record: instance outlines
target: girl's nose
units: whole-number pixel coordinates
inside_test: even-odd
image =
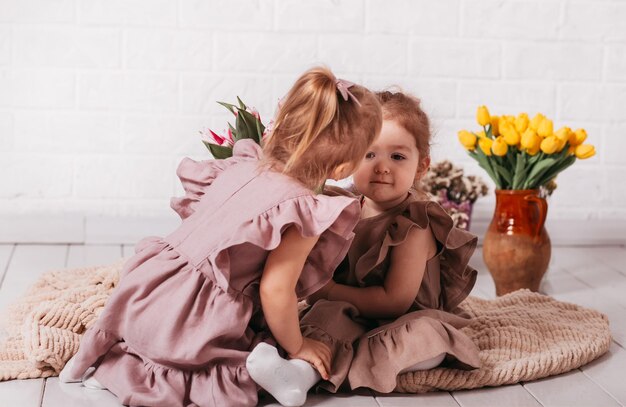
[[[377,174],[387,174],[390,172],[388,167],[382,163],[380,162],[376,164],[376,165],[374,168],[374,172]]]

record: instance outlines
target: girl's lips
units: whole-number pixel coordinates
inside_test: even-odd
[[[378,181],[374,180],[376,181],[372,181],[369,183],[376,184],[380,184],[385,185],[392,184],[389,182],[382,181]]]

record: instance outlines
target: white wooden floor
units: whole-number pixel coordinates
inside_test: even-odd
[[[419,395],[398,394],[379,396],[368,392],[346,395],[310,395],[307,406],[435,406],[439,407],[510,406],[626,406],[626,296],[626,249],[622,247],[555,247],[550,267],[542,286],[542,291],[559,299],[598,309],[608,315],[614,339],[610,352],[588,365],[568,373],[540,380],[502,387],[452,392],[442,392]],[[20,295],[39,275],[47,270],[109,263],[132,252],[132,247],[120,245],[19,245],[0,245],[0,312]],[[85,389],[77,384],[68,385],[60,384],[57,378],[0,382],[0,406],[13,407],[89,406],[93,407],[121,405],[110,392]],[[483,264],[480,250],[475,254],[472,264],[481,271],[473,295],[489,298],[494,296],[493,283]]]

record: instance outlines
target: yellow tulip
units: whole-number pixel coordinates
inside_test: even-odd
[[[505,126],[501,129],[501,133],[504,138],[504,141],[509,145],[514,146],[520,143],[520,136],[516,129],[511,125],[507,123],[507,126]]]
[[[511,115],[502,115],[500,119],[508,122],[513,125],[514,125],[515,120],[515,116]]]
[[[461,144],[468,150],[474,150],[477,140],[477,136],[470,132],[466,130],[462,130],[458,132],[458,138]]]
[[[491,116],[491,129],[493,136],[498,136],[499,134],[499,117],[497,116]]]
[[[504,131],[505,132],[511,127],[513,126],[509,121],[504,118],[502,115],[499,121],[499,131],[500,135],[502,135]]]
[[[532,156],[535,156],[540,150],[540,144],[537,144],[537,146],[533,148],[528,149],[527,148],[526,153]],[[539,137],[538,135],[537,137]]]
[[[486,156],[490,156],[492,155],[491,151],[492,143],[493,145],[493,140],[489,138],[485,137],[478,139],[478,144],[480,148]]]
[[[576,157],[580,159],[586,159],[591,157],[595,155],[595,148],[593,145],[587,144],[582,144],[577,146],[576,145],[575,153]]]
[[[490,124],[491,120],[489,112],[486,106],[482,105],[478,107],[477,114],[476,116],[478,124],[482,126],[487,126],[485,125]]]
[[[529,125],[530,128],[536,131],[538,130],[539,126],[545,117],[543,114],[539,113],[537,113],[530,122]]]
[[[545,138],[541,141],[540,148],[545,154],[552,154],[557,151],[559,143],[558,139],[554,136],[553,135]]]
[[[538,151],[542,140],[533,129],[529,128],[522,134],[520,142],[521,147],[529,151]]]
[[[528,115],[525,113],[520,113],[515,120],[515,129],[516,129],[518,133],[522,134],[528,127],[530,121]]]
[[[581,128],[574,131],[574,132],[570,134],[569,143],[573,146],[577,146],[581,144],[585,141],[587,137],[587,133],[585,129]]]
[[[486,131],[481,131],[474,134],[479,138],[486,138],[487,136],[485,132]]]
[[[556,152],[560,152],[564,148],[570,137],[571,131],[572,130],[568,127],[564,126],[565,127],[562,127],[554,133],[554,135],[557,139],[558,140]]]
[[[504,137],[497,137],[493,142],[491,148],[492,151],[494,155],[498,156],[502,156],[506,155],[508,148],[506,141],[505,143]]]
[[[563,127],[562,127],[554,133],[554,136],[564,143],[568,141],[570,139],[570,135],[572,132],[570,128],[565,126]]]
[[[544,138],[551,136],[553,133],[553,124],[552,120],[545,118],[541,121],[541,122],[538,129],[537,130],[538,135]]]

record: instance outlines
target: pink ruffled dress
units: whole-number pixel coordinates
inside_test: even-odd
[[[247,406],[256,404],[258,388],[246,370],[245,361],[252,348],[260,341],[274,342],[264,321],[259,298],[258,287],[265,261],[270,251],[277,247],[286,228],[293,225],[305,236],[320,235],[319,240],[309,256],[297,284],[297,295],[301,298],[309,295],[332,279],[332,273],[347,253],[359,215],[359,204],[354,198],[317,195],[290,177],[259,165],[261,150],[253,141],[243,140],[236,143],[233,158],[198,162],[185,158],[177,172],[186,191],[186,196],[172,200],[171,207],[184,219],[179,228],[165,238],[149,237],[137,244],[136,253],[125,265],[119,283],[95,325],[84,335],[71,372],[72,376],[79,376],[91,366],[95,367],[94,377],[127,405],[172,406]]]
[[[383,286],[393,247],[402,244],[412,228],[431,228],[438,249],[436,255],[427,262],[422,284],[408,313],[395,320],[374,320],[361,317],[354,306],[346,302],[319,300],[301,318],[301,329],[305,336],[325,342],[331,349],[334,357],[330,381],[321,382],[320,387],[332,392],[345,388],[367,387],[382,393],[392,392],[395,388],[397,376],[405,369],[444,353],[447,355],[441,367],[464,369],[472,369],[480,367],[479,348],[459,329],[470,323],[456,307],[467,297],[475,282],[477,273],[468,263],[477,243],[477,238],[468,232],[454,227],[451,219],[438,203],[421,200],[412,192],[407,199],[396,207],[380,215],[360,220],[354,231],[355,237],[347,256],[333,277],[337,283],[358,287]]]

